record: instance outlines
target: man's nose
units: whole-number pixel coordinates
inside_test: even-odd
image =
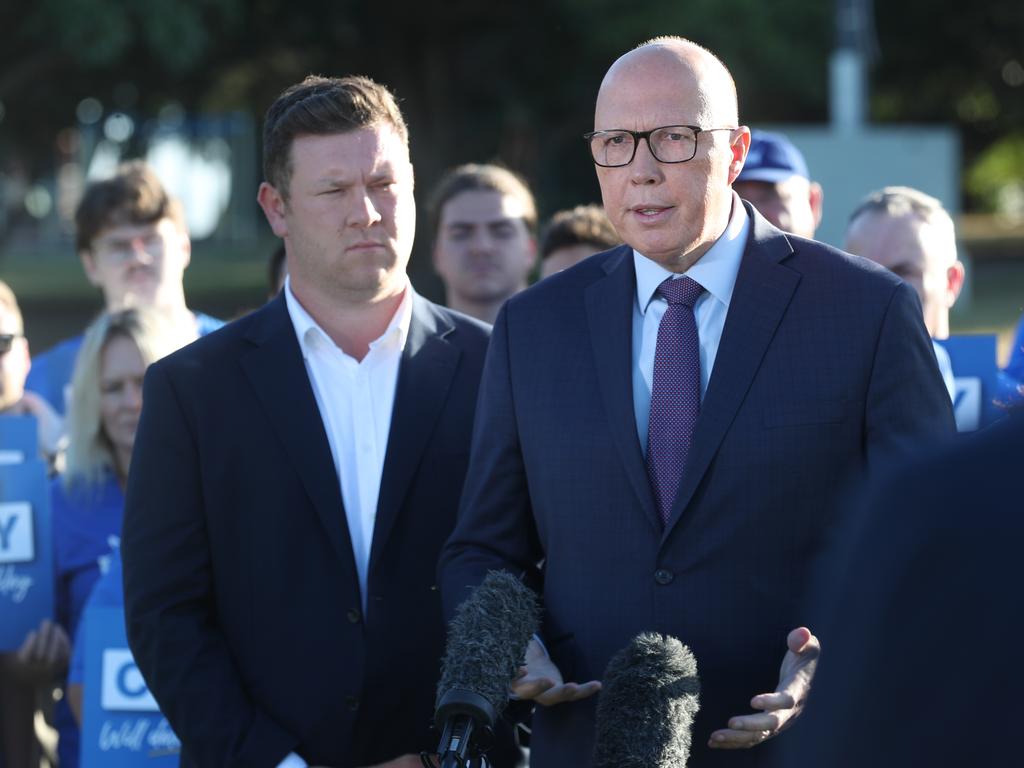
[[[128,252],[130,260],[139,262],[146,265],[152,264],[155,258],[152,243],[142,236],[132,238],[129,245]]]
[[[380,221],[382,217],[373,202],[369,194],[365,190],[359,194],[349,215],[348,220],[349,225],[362,228],[367,228]]]
[[[468,245],[470,250],[476,252],[488,252],[493,249],[494,241],[492,236],[482,227],[477,227],[469,239]]]
[[[631,181],[635,184],[655,184],[663,178],[662,164],[656,159],[651,151],[648,137],[640,139],[632,162],[630,166]]]

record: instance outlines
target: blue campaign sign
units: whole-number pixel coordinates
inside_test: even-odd
[[[38,457],[38,429],[36,417],[29,415],[1,415],[0,420],[0,465],[19,464],[31,459]]]
[[[999,408],[996,401],[999,390],[996,346],[998,341],[994,334],[951,335],[947,340],[937,340],[949,353],[956,386],[954,410],[959,431],[972,431],[990,425],[1005,415],[1005,411]]]
[[[81,768],[128,768],[134,766],[178,766],[180,743],[149,692],[128,648],[122,608],[90,605],[83,615],[79,641],[85,643],[84,654],[83,722],[81,740]]]
[[[0,652],[18,649],[29,632],[37,628],[44,618],[52,618],[54,614],[53,554],[48,482],[44,463],[34,457],[18,464],[0,465],[0,618]]]

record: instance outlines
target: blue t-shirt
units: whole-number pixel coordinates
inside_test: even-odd
[[[67,399],[66,393],[72,377],[78,353],[84,339],[84,334],[60,342],[48,350],[32,358],[31,369],[27,378],[25,388],[43,397],[62,416],[66,413]],[[223,321],[195,311],[199,336],[204,336],[218,329],[224,325]]]
[[[57,620],[71,637],[75,637],[84,606],[100,576],[107,571],[119,546],[124,506],[123,491],[113,472],[108,472],[97,486],[80,484],[67,489],[61,478],[55,478],[51,485],[51,503],[56,581]],[[77,768],[79,761],[79,731],[66,700],[62,699],[55,707],[54,718],[59,737],[58,752],[61,768]]]
[[[108,569],[97,581],[81,613],[82,617],[79,629],[86,624],[86,618],[93,609],[110,607],[123,608],[124,604],[122,566],[119,547],[110,554]],[[79,630],[74,638],[67,682],[80,684],[84,683],[84,645],[80,640],[81,634]]]

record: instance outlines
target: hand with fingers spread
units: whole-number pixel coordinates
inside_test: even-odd
[[[727,728],[714,731],[709,738],[709,747],[720,749],[744,749],[752,747],[777,735],[788,727],[801,713],[811,686],[820,650],[819,640],[805,627],[800,627],[790,632],[787,638],[788,649],[780,668],[779,684],[774,692],[759,694],[751,699],[751,705],[758,713],[730,718]]]
[[[571,682],[564,682],[560,671],[537,640],[533,638],[527,647],[525,665],[520,670],[519,676],[510,684],[510,692],[519,699],[532,700],[539,704],[547,706],[584,699],[598,692],[601,687],[600,681],[592,681],[582,684]]]

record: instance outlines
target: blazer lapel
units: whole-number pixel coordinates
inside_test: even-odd
[[[800,274],[779,263],[794,251],[788,239],[748,206],[751,229],[738,274],[714,367],[696,427],[686,470],[675,501],[671,518],[665,528],[666,537],[681,517],[699,485],[745,397],[769,345],[799,283]]]
[[[401,359],[378,502],[378,509],[371,548],[370,571],[394,526],[414,475],[447,397],[462,352],[445,338],[455,327],[426,300],[414,293],[411,323],[405,348]]]
[[[324,426],[282,293],[257,314],[247,338],[255,347],[241,357],[240,362],[270,421],[280,438],[295,470],[310,498],[330,541],[341,558],[354,565],[346,519],[337,475]],[[281,510],[281,514],[288,514],[292,510]]]
[[[661,530],[661,521],[656,511],[638,438],[633,403],[632,380],[632,315],[636,289],[636,282],[631,249],[623,245],[607,258],[604,267],[607,275],[586,288],[585,299],[592,346],[596,364],[598,384],[615,443],[627,475],[644,513],[655,530]]]

